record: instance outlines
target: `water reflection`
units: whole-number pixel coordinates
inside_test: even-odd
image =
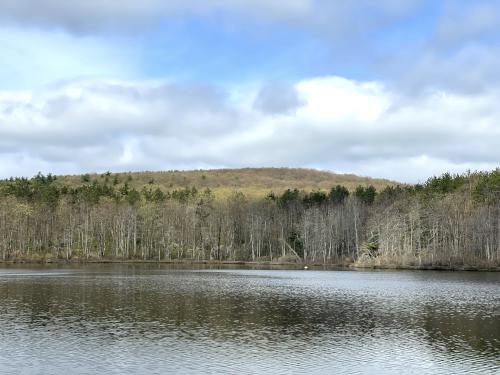
[[[500,367],[500,275],[493,273],[302,271],[294,270],[219,269],[198,267],[194,270],[161,265],[129,265],[125,264],[78,267],[0,267],[0,373],[49,374],[73,373],[82,374],[115,373],[135,374],[175,372],[184,373],[447,373],[495,373]]]

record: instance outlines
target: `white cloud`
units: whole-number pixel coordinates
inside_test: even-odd
[[[314,119],[316,123],[326,122],[328,125],[334,118],[336,122],[343,121],[351,121],[368,122],[373,121],[379,117],[388,107],[389,101],[386,95],[384,95],[383,88],[380,84],[374,82],[360,83],[342,78],[338,77],[328,77],[308,80],[298,83],[297,88],[308,104],[302,108],[299,114],[305,121]]]
[[[459,171],[496,167],[500,160],[500,109],[497,104],[500,97],[499,91],[489,91],[474,97],[435,92],[423,98],[402,104],[393,99],[398,96],[378,82],[357,82],[337,77],[324,77],[296,82],[294,87],[303,104],[296,111],[267,114],[248,105],[260,93],[257,86],[244,91],[238,86],[226,93],[209,86],[179,85],[160,82],[134,82],[95,80],[80,81],[33,92],[0,92],[0,176],[32,175],[37,172],[70,173],[113,170],[157,170],[178,168],[264,166],[307,166],[410,181],[416,181],[446,170]]]

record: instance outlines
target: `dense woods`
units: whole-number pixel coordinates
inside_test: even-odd
[[[38,175],[31,179],[19,178],[0,181],[0,252],[3,260],[34,260],[61,259],[72,260],[105,259],[170,260],[278,261],[346,264],[354,262],[359,266],[440,267],[498,267],[500,263],[500,169],[492,171],[432,177],[425,184],[409,186],[388,186],[378,191],[374,186],[360,186],[351,190],[339,184],[326,191],[306,191],[291,189],[278,193],[270,193],[264,198],[250,198],[238,191],[217,199],[209,188],[187,187],[167,191],[150,183],[139,189],[133,188],[133,177],[107,173],[100,176],[81,175],[79,184],[63,184],[54,176]]]

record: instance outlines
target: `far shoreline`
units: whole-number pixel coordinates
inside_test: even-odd
[[[300,269],[306,266],[309,267],[336,270],[368,271],[375,270],[404,270],[427,271],[447,271],[488,272],[500,272],[500,267],[456,266],[446,266],[438,265],[422,266],[400,265],[388,264],[390,265],[357,265],[353,263],[336,264],[332,263],[302,262],[286,262],[264,261],[229,261],[207,260],[193,260],[189,259],[181,260],[152,260],[130,259],[99,259],[92,258],[88,259],[22,259],[0,260],[0,265],[20,265],[24,264],[29,265],[75,265],[98,264],[158,264],[188,266],[204,265],[219,266],[247,266],[270,267],[292,267]]]

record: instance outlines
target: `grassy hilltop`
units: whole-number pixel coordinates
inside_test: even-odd
[[[352,191],[359,185],[366,186],[373,185],[377,190],[381,190],[385,187],[397,184],[388,180],[357,176],[350,174],[337,174],[332,172],[298,168],[245,168],[241,169],[226,169],[179,171],[114,173],[67,176],[58,177],[58,183],[71,186],[79,186],[87,179],[100,181],[107,178],[115,183],[120,184],[127,182],[130,187],[140,191],[145,185],[154,189],[159,188],[165,192],[188,187],[196,187],[198,190],[208,188],[213,192],[216,197],[223,197],[235,191],[243,192],[247,197],[259,198],[266,195],[270,192],[281,193],[287,189],[295,189],[308,191],[317,190],[329,191],[333,186],[342,185]]]

